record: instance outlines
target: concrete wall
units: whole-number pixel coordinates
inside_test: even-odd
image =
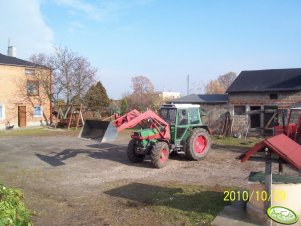
[[[278,92],[278,99],[270,99],[270,94],[274,92],[268,93],[257,93],[253,92],[239,93],[229,94],[229,103],[232,105],[276,105],[282,108],[286,108],[291,106],[291,105],[296,103],[301,102],[301,91],[293,91],[289,92]]]
[[[203,121],[208,125],[210,129],[213,134],[220,134],[222,130],[223,126],[225,122],[225,113],[228,112],[230,113],[230,117],[233,119],[232,132],[232,133],[237,132],[239,132],[244,135],[248,124],[248,115],[234,115],[234,106],[226,103],[224,104],[201,104],[201,109],[202,109],[209,114],[205,117],[203,117]]]
[[[224,116],[226,112],[230,111],[229,105],[227,103],[219,104],[204,104],[200,103],[201,109],[205,111],[207,114],[208,115],[202,118],[205,124],[206,123],[208,125],[212,133],[217,134],[220,132],[222,124],[224,121]]]
[[[18,127],[18,106],[26,106],[26,121],[27,126],[40,125],[42,121],[43,125],[49,120],[51,115],[50,102],[46,95],[40,81],[39,90],[39,96],[27,96],[26,83],[27,79],[34,80],[37,78],[35,76],[25,75],[25,67],[20,66],[16,66],[0,65],[0,105],[2,105],[4,109],[4,117],[0,119],[0,129],[5,128],[5,124],[8,120],[12,126]],[[44,114],[43,118],[34,116],[34,106],[41,106]],[[51,72],[47,69],[43,69],[43,75],[48,76],[47,81],[50,80]]]
[[[297,226],[301,225],[300,215],[301,217],[301,194],[300,192],[301,188],[301,184],[272,184],[272,194],[271,198],[272,202],[272,206],[280,206],[288,208],[294,211],[299,217],[298,222],[291,225]],[[249,185],[250,197],[252,192],[254,194],[248,203],[247,208],[247,213],[250,218],[257,221],[258,223],[262,223],[266,222],[268,218],[265,212],[264,203],[261,196],[265,190],[265,184],[259,183],[250,183],[249,181]],[[272,226],[277,226],[284,225],[275,222],[273,222]],[[266,224],[261,224],[264,225]]]

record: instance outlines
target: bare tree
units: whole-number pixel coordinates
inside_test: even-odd
[[[72,99],[81,100],[87,90],[95,81],[95,77],[97,69],[91,66],[87,59],[82,56],[79,56],[70,50],[66,48],[61,47],[57,47],[55,54],[49,57],[49,64],[53,70],[52,73],[53,73],[54,81],[55,91],[58,95],[62,96],[66,99],[66,103],[69,104]]]
[[[91,84],[95,82],[95,75],[97,71],[97,69],[91,66],[87,59],[81,56],[79,57],[78,57],[73,66],[74,74],[72,84],[74,95],[77,98],[72,98],[77,100],[77,102],[82,102],[83,99]]]
[[[72,81],[73,73],[72,66],[75,63],[76,59],[73,52],[69,51],[67,48],[57,47],[54,55],[50,56],[50,64],[53,70],[53,75],[57,80],[56,88],[58,92],[58,94],[63,94],[66,99],[68,105],[70,101],[73,96],[72,87]]]
[[[226,91],[230,86],[236,78],[237,76],[235,72],[229,72],[225,74],[218,77],[218,80],[221,85],[222,85],[224,90]]]
[[[42,53],[38,53],[40,54],[34,54],[30,57],[30,61],[36,65],[32,74],[28,77],[27,76],[27,80],[29,79],[37,81],[41,87],[43,92],[43,95],[46,95],[49,100],[52,101],[53,95],[52,95],[55,82],[51,74],[51,68],[49,62],[49,57]]]
[[[218,94],[225,93],[226,91],[236,78],[237,77],[236,73],[232,72],[230,72],[223,75],[220,75],[217,80],[212,80],[205,85],[204,90],[206,94]]]
[[[144,76],[137,76],[132,78],[132,85],[133,93],[141,95],[143,94],[150,93],[154,91],[154,87],[152,83],[149,78],[148,78]]]
[[[153,101],[156,95],[154,93],[154,87],[150,79],[144,76],[137,76],[132,78],[132,86],[133,92],[125,97],[127,100],[128,104],[128,108],[131,109],[145,110],[150,107],[151,107]]]
[[[204,89],[206,94],[220,94],[225,92],[224,88],[218,80],[212,80],[207,84],[206,85]]]

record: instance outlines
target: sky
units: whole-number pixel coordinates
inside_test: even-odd
[[[223,74],[232,71],[238,74],[243,70],[253,70],[277,68],[301,68],[301,1],[297,0],[150,0],[8,0],[0,0],[0,53],[6,54],[9,38],[11,44],[17,47],[17,58],[28,59],[32,54],[39,53],[53,54],[54,46],[60,45],[68,48],[74,52],[85,57],[98,69],[97,77],[103,84],[110,98],[118,99],[131,90],[131,77],[142,75],[149,78],[157,91],[174,91],[187,95],[187,75],[189,75],[190,93],[201,93],[205,84]]]

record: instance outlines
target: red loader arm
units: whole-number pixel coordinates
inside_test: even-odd
[[[132,110],[132,111],[122,116],[119,116],[115,115],[115,120],[113,124],[118,132],[128,128],[132,128],[139,124],[139,125],[149,127],[147,128],[155,129],[158,131],[159,137],[155,138],[160,138],[168,140],[170,139],[170,133],[169,124],[163,120],[160,116],[153,112],[153,111],[149,110],[143,113],[140,113],[140,112],[136,110]]]
[[[133,119],[140,115],[141,113],[135,109],[126,114],[122,116],[118,116],[117,114],[114,115],[115,121],[114,120],[113,125],[117,128],[122,125],[122,124],[132,120]]]

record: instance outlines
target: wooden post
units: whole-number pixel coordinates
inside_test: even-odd
[[[265,148],[265,187],[267,194],[267,199],[264,205],[265,205],[265,210],[266,212],[268,208],[271,207],[272,203],[272,198],[271,194],[272,188],[272,166],[271,155],[271,151],[267,148]],[[270,218],[267,223],[267,225],[272,225],[272,221]]]
[[[261,134],[263,137],[264,133],[264,106],[261,106],[260,117],[260,124]]]

